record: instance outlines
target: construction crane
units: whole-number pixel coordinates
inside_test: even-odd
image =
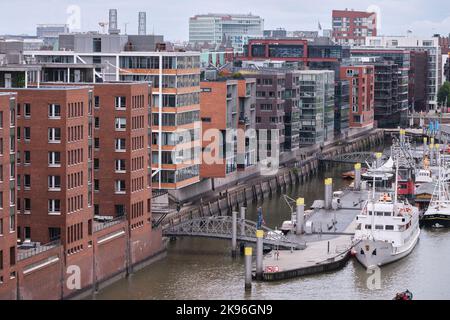
[[[110,24],[107,22],[100,22],[98,23],[99,25],[102,29],[102,33],[105,34],[106,34],[106,27]]]

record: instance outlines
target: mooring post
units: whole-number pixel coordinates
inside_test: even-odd
[[[426,138],[425,136],[423,139],[423,156],[424,158],[428,150],[428,144],[427,146],[428,140],[427,136]]]
[[[304,198],[298,198],[296,204],[297,204],[296,211],[296,233],[297,235],[301,235],[303,233],[304,225]]]
[[[430,166],[433,166],[434,164],[434,144],[430,144],[429,149],[430,147],[429,151],[430,150],[429,154],[430,156]],[[432,140],[433,142],[433,137]]]
[[[252,247],[245,247],[244,251],[245,257],[245,290],[251,290],[252,284]]]
[[[232,256],[233,258],[236,257],[237,239],[237,212],[233,211],[232,214],[232,252]]]
[[[243,237],[245,234],[245,225],[246,211],[246,207],[241,207],[240,210],[240,218],[241,222],[240,227],[240,233]]]
[[[325,179],[325,209],[330,210],[332,207],[332,185],[333,181],[332,178],[327,178],[329,179]]]
[[[359,191],[361,188],[361,163],[356,163],[354,167],[355,171],[354,189],[357,191]]]
[[[256,233],[257,240],[256,247],[256,279],[258,280],[262,280],[263,278],[263,241],[264,231],[262,230],[257,230]]]
[[[381,167],[381,163],[382,153],[376,153],[376,168],[377,168]]]

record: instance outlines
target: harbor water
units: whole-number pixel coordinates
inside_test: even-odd
[[[450,299],[450,255],[447,250],[450,246],[450,230],[435,230],[423,229],[419,243],[411,255],[395,263],[382,267],[379,274],[366,271],[354,258],[345,267],[338,271],[277,282],[254,282],[251,292],[244,292],[244,257],[232,258],[230,252],[230,241],[199,238],[185,238],[170,242],[167,257],[140,271],[106,288],[95,295],[92,299],[281,299],[392,299],[396,293],[409,289],[414,295],[414,299]],[[352,166],[346,165],[337,165],[326,171],[322,171],[304,184],[287,189],[284,193],[293,198],[304,197],[308,208],[315,199],[323,199],[324,189],[324,178],[333,177],[333,190],[346,187],[351,182],[341,179],[341,172],[351,170]],[[272,228],[279,227],[283,221],[290,219],[290,210],[283,198],[281,193],[248,208],[247,218],[256,221],[257,215],[257,207],[262,206],[266,225]]]

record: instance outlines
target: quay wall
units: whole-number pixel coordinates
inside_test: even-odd
[[[282,192],[286,188],[297,184],[301,184],[307,181],[320,170],[320,162],[316,155],[318,150],[303,151],[295,160],[285,163],[274,176],[259,176],[247,182],[245,182],[237,186],[233,185],[229,188],[222,191],[215,197],[208,201],[200,200],[187,209],[182,209],[179,213],[168,216],[163,223],[163,230],[171,225],[175,225],[183,221],[198,217],[220,215],[230,215],[233,210],[239,211],[239,206],[247,206],[248,203],[256,203],[278,192]],[[357,152],[365,150],[380,145],[384,142],[384,132],[380,129],[363,136],[349,141],[344,144],[335,146],[322,150],[322,154],[327,158],[331,158],[344,153]]]
[[[70,255],[65,254],[63,246],[57,246],[48,250],[18,261],[17,266],[16,280],[14,285],[0,289],[0,299],[7,300],[48,300],[79,299],[93,294],[99,290],[164,257],[166,253],[165,246],[162,239],[162,228],[154,229],[148,232],[150,226],[130,231],[126,219],[118,223],[104,228],[93,233],[92,242],[89,247]]]

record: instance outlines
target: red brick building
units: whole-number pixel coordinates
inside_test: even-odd
[[[363,45],[367,36],[377,36],[377,13],[349,10],[345,10],[332,10],[332,36],[336,43],[343,45]]]
[[[374,66],[364,65],[358,65],[354,66],[341,66],[340,79],[343,80],[349,80],[350,91],[349,97],[350,105],[349,122],[350,128],[361,128],[373,126],[374,120]]]
[[[16,204],[15,157],[15,121],[16,95],[13,93],[0,93],[0,299],[13,299],[16,282],[17,273],[16,256],[16,244],[17,240],[16,225],[16,213],[15,208]]]

